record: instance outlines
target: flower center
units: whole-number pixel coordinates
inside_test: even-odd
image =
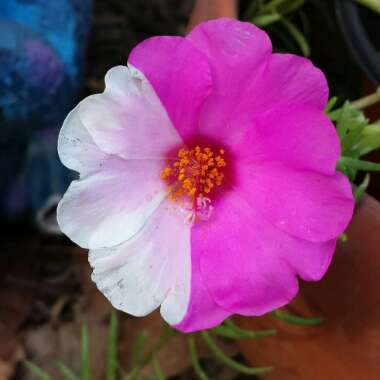
[[[214,150],[208,147],[202,148],[198,146],[190,149],[182,148],[178,151],[177,158],[173,163],[161,171],[160,176],[169,186],[169,196],[171,200],[176,201],[182,198],[186,198],[192,200],[193,208],[203,210],[205,207],[210,208],[210,200],[208,196],[215,188],[221,185],[224,179],[224,175],[223,171],[226,166],[226,162],[224,158],[224,149]]]

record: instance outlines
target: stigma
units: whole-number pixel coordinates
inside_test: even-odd
[[[168,185],[169,198],[175,202],[181,199],[190,200],[192,205],[193,210],[199,217],[207,213],[204,209],[206,205],[208,210],[212,209],[210,198],[211,193],[218,187],[222,185],[225,176],[224,171],[227,164],[224,157],[225,151],[221,148],[216,150],[206,147],[195,146],[193,149],[182,148],[178,151],[176,159],[168,166],[161,171],[160,176]]]

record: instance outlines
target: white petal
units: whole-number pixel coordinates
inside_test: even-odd
[[[166,196],[166,190],[165,185],[159,176],[160,171],[165,166],[165,162],[157,160],[124,160],[112,155],[104,164],[101,171],[85,178],[72,183],[58,206],[57,217],[61,230],[72,240],[84,248],[95,249],[117,245],[129,239],[140,230],[146,221]]]
[[[142,316],[148,314],[162,304],[161,313],[168,323],[173,324],[179,323],[186,313],[189,300],[191,268],[190,226],[185,223],[185,218],[176,211],[170,201],[165,200],[155,212],[140,232],[128,241],[116,247],[90,251],[89,258],[90,264],[94,269],[92,278],[98,287],[116,308],[136,316]]]
[[[136,69],[123,66],[119,66],[111,69],[105,77],[106,87],[104,93],[90,96],[80,103],[79,108],[80,118],[97,145],[106,153],[114,154],[126,159],[137,158],[161,158],[166,156],[169,150],[182,145],[181,139],[172,124],[166,112],[154,90],[143,74]]]
[[[64,165],[68,168],[79,172],[82,176],[99,171],[106,160],[109,157],[99,149],[80,120],[78,115],[79,105],[71,111],[66,118],[61,129],[58,140],[58,152],[60,159]]]

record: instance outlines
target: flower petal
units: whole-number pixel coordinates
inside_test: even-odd
[[[323,243],[312,243],[292,237],[273,226],[260,216],[248,201],[244,198],[244,194],[236,190],[221,198],[215,206],[212,218],[208,223],[200,223],[193,228],[191,238],[192,249],[201,255],[201,271],[203,280],[217,303],[231,312],[246,315],[260,315],[273,310],[286,304],[296,295],[298,288],[297,274],[305,279],[312,280],[320,279],[325,272],[330,262],[335,245],[334,241]]]
[[[191,332],[211,328],[218,325],[232,314],[230,311],[224,309],[217,304],[212,297],[201,274],[200,267],[200,255],[201,251],[195,248],[195,251],[192,243],[191,260],[191,291],[190,300],[184,317],[178,324],[173,327],[184,332]]]
[[[351,186],[347,178],[339,172],[332,176],[326,176],[315,172],[296,170],[276,162],[259,165],[255,165],[251,163],[241,163],[241,169],[239,183],[249,195],[253,207],[259,211],[264,218],[280,229],[298,238],[316,242],[321,242],[334,239],[345,230],[353,214],[354,203]]]
[[[255,84],[263,73],[268,59],[271,53],[271,42],[266,33],[252,24],[231,19],[223,18],[202,23],[196,27],[186,38],[208,57],[212,71],[213,83],[212,93],[205,103],[200,116],[200,132],[210,137],[233,145],[235,141],[230,141],[233,135],[245,133],[248,119],[252,123],[252,103],[250,102],[251,94],[254,93]]]
[[[250,23],[226,18],[220,18],[220,19],[204,22],[195,27],[192,31],[186,38],[189,41],[207,57],[212,71],[213,79],[213,93],[228,97],[232,100],[239,100],[234,97],[241,94],[242,88],[253,75],[256,76],[255,70],[263,64],[269,58],[271,51],[271,43],[269,38],[265,32]]]
[[[106,161],[100,172],[77,181],[72,182],[58,206],[57,215],[58,222],[63,233],[80,246],[92,249],[114,246],[123,242],[130,238],[139,231],[149,217],[166,196],[165,186],[158,174],[166,162],[155,160],[123,160],[114,156]]]
[[[162,304],[161,312],[166,321],[171,324],[179,323],[186,311],[189,300],[191,267],[190,248],[190,227],[184,221],[183,215],[178,215],[172,204],[165,200],[138,233],[129,240],[116,247],[90,251],[89,258],[90,264],[94,269],[92,278],[98,287],[116,308],[136,316],[142,316],[148,314]]]
[[[291,167],[316,171],[324,174],[331,175],[335,173],[337,162],[340,156],[340,142],[333,124],[325,114],[313,107],[302,106],[293,108],[281,107],[256,115],[253,127],[248,132],[237,150],[239,155],[244,154],[256,162],[261,162],[278,160]]]
[[[104,93],[90,96],[82,101],[79,105],[79,117],[93,139],[103,152],[119,156],[126,159],[163,158],[172,147],[181,144],[181,140],[159,99],[144,75],[136,69],[131,67],[118,66],[111,69],[105,77],[106,88]]]
[[[79,106],[78,106],[70,112],[66,118],[60,131],[58,142],[58,152],[61,162],[68,168],[77,171],[82,176],[99,171],[99,170],[107,159],[109,156],[102,152],[95,143],[79,119],[78,112]]]
[[[206,57],[184,38],[163,36],[165,37],[155,37],[145,40],[133,49],[129,57],[129,62],[143,72],[150,82],[155,90],[168,113],[174,125],[179,132],[182,138],[186,138],[196,130],[198,125],[198,118],[199,110],[205,99],[209,94],[211,89],[211,76],[209,66]]]
[[[256,84],[256,92],[254,104],[255,112],[259,113],[269,109],[281,106],[306,105],[317,109],[323,111],[327,103],[329,91],[327,81],[322,71],[313,65],[309,59],[290,54],[283,54],[277,53],[270,56],[266,69],[260,79]]]

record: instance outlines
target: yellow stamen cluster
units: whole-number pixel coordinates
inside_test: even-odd
[[[172,165],[165,168],[160,174],[161,178],[170,185],[170,198],[175,201],[179,198],[186,196],[193,199],[204,196],[209,193],[217,186],[222,184],[224,177],[223,169],[226,165],[223,149],[219,149],[217,154],[208,147],[203,148],[196,146],[195,148],[189,149],[183,148],[178,151],[178,158]]]

